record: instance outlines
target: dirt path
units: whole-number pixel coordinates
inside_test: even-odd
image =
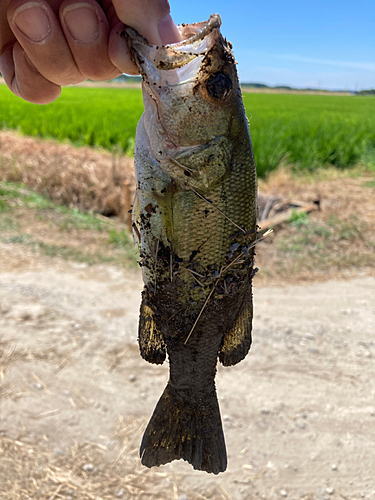
[[[217,383],[229,458],[228,471],[217,477],[193,471],[188,464],[176,462],[149,472],[140,466],[137,451],[144,427],[166,383],[169,365],[153,366],[140,359],[136,342],[141,283],[139,274],[104,265],[88,266],[26,253],[25,247],[8,244],[0,247],[0,449],[0,499],[35,498],[132,498],[199,499],[299,498],[323,500],[327,498],[375,498],[375,333],[374,277],[364,275],[349,281],[331,281],[305,286],[265,287],[255,286],[254,344],[250,355],[238,367],[218,368]],[[26,447],[31,456],[48,456],[49,467],[58,462],[60,475],[45,497],[39,467],[27,469],[35,484],[25,481]],[[72,465],[72,448],[81,449],[86,442],[101,452]],[[17,440],[21,451],[10,461],[10,443],[1,439]],[[109,479],[104,485],[98,479],[106,468],[104,464],[111,464]],[[111,483],[127,480],[127,474],[134,481],[111,491]],[[95,493],[90,496],[83,493],[90,486]],[[60,479],[65,469],[70,481]],[[141,496],[137,484],[141,484],[146,496]],[[21,483],[23,493],[13,493]],[[17,456],[23,465],[17,469]]]

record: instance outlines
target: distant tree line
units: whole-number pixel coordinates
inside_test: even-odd
[[[369,90],[364,90],[357,92],[357,95],[375,95],[375,89],[367,89]]]
[[[319,90],[323,89],[319,89],[309,88],[299,89],[284,85],[280,86],[269,86],[265,84],[260,83],[246,82],[241,82],[241,86],[245,88],[255,88],[287,90],[304,90],[308,91]],[[139,83],[142,81],[142,77],[140,75],[132,76],[123,74],[118,77],[112,80],[113,82],[130,83]],[[361,96],[375,95],[375,89],[367,89],[356,92],[351,93]],[[0,73],[0,77],[2,77],[1,71]],[[339,90],[335,92],[340,92]],[[346,92],[348,91],[341,91]]]

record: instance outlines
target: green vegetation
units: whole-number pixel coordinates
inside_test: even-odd
[[[292,164],[295,170],[311,170],[332,165],[340,169],[351,167],[360,163],[375,171],[375,99],[371,96],[347,96],[244,93],[244,103],[249,118],[255,157],[259,175],[263,176],[283,162]],[[43,107],[27,103],[12,95],[5,86],[0,85],[0,128],[15,129],[26,135],[72,141],[75,145],[91,145],[132,154],[136,126],[143,109],[141,91],[137,89],[121,88],[66,88],[56,102]]]
[[[46,197],[31,190],[25,186],[20,184],[4,182],[0,182],[0,207],[3,206],[3,211],[7,211],[16,208],[33,209],[37,211],[36,216],[37,219],[43,220],[48,213],[52,210],[57,214],[54,220],[55,225],[58,225],[60,230],[69,232],[73,229],[82,230],[91,230],[102,231],[108,224],[106,220],[94,214],[81,212],[75,207],[71,209],[63,205],[58,205],[54,203]]]
[[[134,146],[134,140],[137,123],[141,115],[143,107],[141,91],[137,89],[107,88],[83,88],[73,87],[64,89],[60,98],[53,103],[43,106],[27,103],[12,94],[4,85],[0,85],[0,128],[16,129],[23,134],[43,138],[52,138],[61,141],[69,140],[75,145],[99,146],[111,150],[115,148],[117,152],[132,154]]]
[[[61,205],[54,205],[55,211],[59,214],[63,214],[64,217],[60,224],[60,230],[70,232],[75,229],[78,230],[93,230],[101,232],[108,228],[107,222],[103,219],[94,214],[90,213],[85,213],[81,211],[75,207],[71,209]]]
[[[277,167],[282,160],[294,165],[295,169],[313,170],[331,165],[341,169],[351,167],[361,162],[375,170],[375,99],[368,97],[315,95],[275,94],[258,94],[244,93],[244,102],[250,121],[250,126],[258,172],[261,176]]]
[[[293,225],[294,226],[302,226],[307,225],[309,220],[309,216],[308,213],[301,211],[292,210],[292,211],[291,215],[287,221],[287,223],[289,223]]]
[[[366,90],[363,90],[358,92],[357,95],[363,96],[370,95],[375,95],[375,89],[370,89]]]
[[[362,185],[362,187],[375,188],[375,179],[369,181],[365,181]]]
[[[326,222],[310,220],[308,214],[298,213],[294,212],[288,221],[296,230],[281,238],[278,244],[279,251],[291,254],[296,253],[303,257],[305,251],[311,254],[312,253],[318,254],[322,252],[324,254],[334,249],[337,244],[342,241],[352,242],[358,239],[361,240],[366,229],[363,223],[359,223],[358,219],[354,215],[350,217],[350,220],[341,220],[332,214]]]
[[[131,245],[132,245],[131,239],[128,233],[124,230],[116,231],[116,230],[112,228],[109,232],[108,242],[117,248],[127,248]]]

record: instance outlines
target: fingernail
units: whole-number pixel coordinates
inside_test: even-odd
[[[29,39],[34,42],[40,43],[45,41],[51,31],[51,25],[45,9],[36,2],[29,2],[16,9],[13,17],[13,21],[20,31]]]
[[[87,43],[94,41],[99,35],[99,24],[96,12],[91,6],[83,2],[67,6],[62,13],[66,26],[72,37],[78,42]]]
[[[168,14],[158,23],[158,29],[159,35],[163,44],[169,44],[181,41],[182,39],[180,34],[170,14]]]

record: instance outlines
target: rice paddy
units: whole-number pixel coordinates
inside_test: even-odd
[[[291,164],[295,170],[312,170],[333,165],[341,169],[351,167],[360,163],[375,171],[375,98],[371,96],[347,96],[243,93],[244,103],[250,126],[258,174],[263,176],[283,163]],[[0,129],[14,129],[25,135],[68,141],[77,146],[86,145],[103,148],[130,156],[133,152],[136,126],[143,109],[141,90],[132,88],[88,88],[72,87],[63,89],[62,95],[56,102],[43,106],[27,103],[14,96],[4,85],[0,85]]]

